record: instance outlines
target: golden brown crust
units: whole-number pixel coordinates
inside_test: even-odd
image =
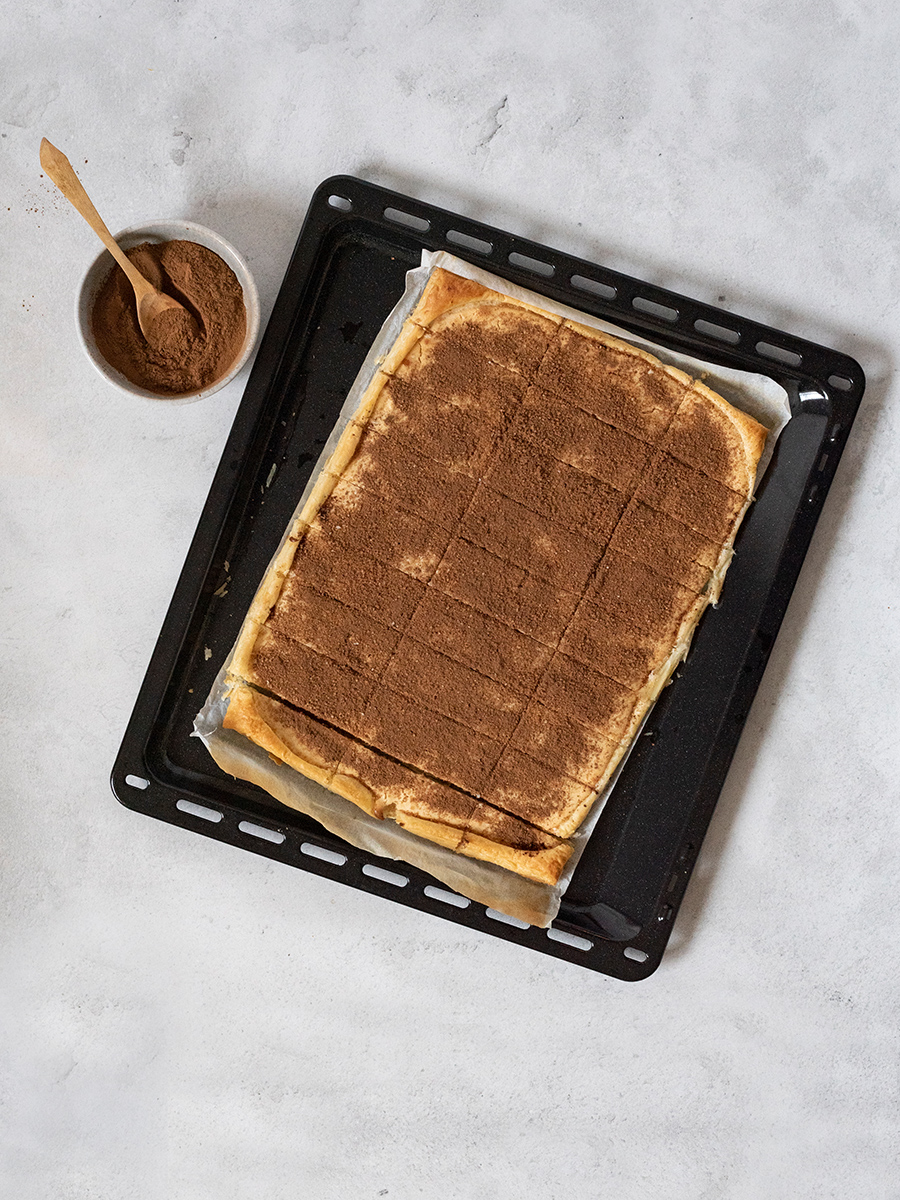
[[[329,786],[334,773],[334,765],[320,759],[283,727],[277,729],[272,727],[275,722],[272,712],[265,712],[266,699],[245,685],[235,685],[229,693],[228,706],[223,721],[223,727],[242,734],[279,760],[324,786]]]
[[[479,314],[479,320],[485,308],[496,306],[516,308],[534,314],[551,324],[560,324],[562,319],[533,305],[497,292],[477,282],[454,274],[442,268],[434,268],[420,298],[410,316],[409,320],[422,328],[433,328],[439,321],[445,324],[458,318],[461,310],[468,309]]]
[[[410,321],[422,328],[428,328],[434,320],[449,313],[460,306],[479,301],[492,302],[498,294],[477,282],[461,277],[442,268],[436,268],[431,274],[424,290],[410,316]]]
[[[551,886],[556,884],[572,852],[572,843],[561,841],[554,846],[533,851],[517,849],[483,837],[469,830],[456,848],[457,853],[489,862],[533,881]]]
[[[391,817],[397,825],[409,832],[453,851],[458,851],[464,839],[464,831],[443,821],[420,817],[413,813],[398,809],[391,813]]]
[[[571,846],[528,826],[459,792],[454,814],[447,813],[447,794],[454,791],[397,763],[387,762],[370,750],[305,714],[297,712],[241,683],[232,688],[222,726],[245,736],[277,760],[349,800],[371,816],[392,819],[403,828],[437,844],[492,863],[544,883],[553,883],[571,854]],[[490,832],[505,837],[505,842],[489,836]]]

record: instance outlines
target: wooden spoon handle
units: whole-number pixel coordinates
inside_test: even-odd
[[[44,138],[40,148],[40,161],[44,171],[95,232],[123,270],[138,295],[155,289],[134,266],[118,245],[98,213],[65,155]]]

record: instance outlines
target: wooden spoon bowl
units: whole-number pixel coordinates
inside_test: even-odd
[[[261,318],[258,294],[249,266],[235,247],[219,234],[205,226],[178,218],[154,218],[126,228],[112,231],[116,241],[126,253],[145,243],[157,244],[173,241],[189,241],[205,247],[218,255],[234,272],[242,288],[247,316],[247,340],[240,357],[221,380],[195,393],[164,399],[166,405],[178,405],[204,399],[227,385],[246,363],[257,341]],[[158,394],[134,384],[108,363],[97,346],[94,330],[94,321],[98,296],[108,280],[114,261],[109,253],[98,244],[98,254],[87,265],[78,288],[75,306],[76,331],[80,345],[92,367],[109,385],[131,396],[159,403],[161,398]]]
[[[177,318],[170,317],[160,326],[160,335],[175,320],[186,336],[196,336],[199,332],[195,317],[177,301],[158,290],[141,274],[120,248],[99,215],[66,156],[44,137],[40,149],[40,161],[44,171],[94,231],[125,273],[135,292],[138,322],[145,339],[155,345],[159,338],[154,332],[154,324],[165,314],[181,313]]]

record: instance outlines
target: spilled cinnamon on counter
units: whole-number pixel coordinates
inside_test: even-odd
[[[126,252],[129,259],[156,288],[179,301],[195,318],[200,332],[195,332],[191,320],[175,309],[155,320],[149,342],[139,328],[134,291],[120,267],[115,266],[99,291],[90,317],[97,348],[109,364],[134,384],[163,396],[177,396],[207,388],[226,374],[242,350],[246,332],[246,313],[241,285],[230,267],[216,253],[191,241],[177,240],[156,244],[144,243]]]

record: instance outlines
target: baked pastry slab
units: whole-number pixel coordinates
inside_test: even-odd
[[[257,592],[228,665],[229,704],[224,723],[291,767],[378,817],[447,848],[553,885],[573,850],[571,840],[626,752],[646,712],[686,653],[700,614],[720,591],[738,527],[750,501],[767,430],[696,380],[612,336],[547,313],[438,268],[368,387]]]

